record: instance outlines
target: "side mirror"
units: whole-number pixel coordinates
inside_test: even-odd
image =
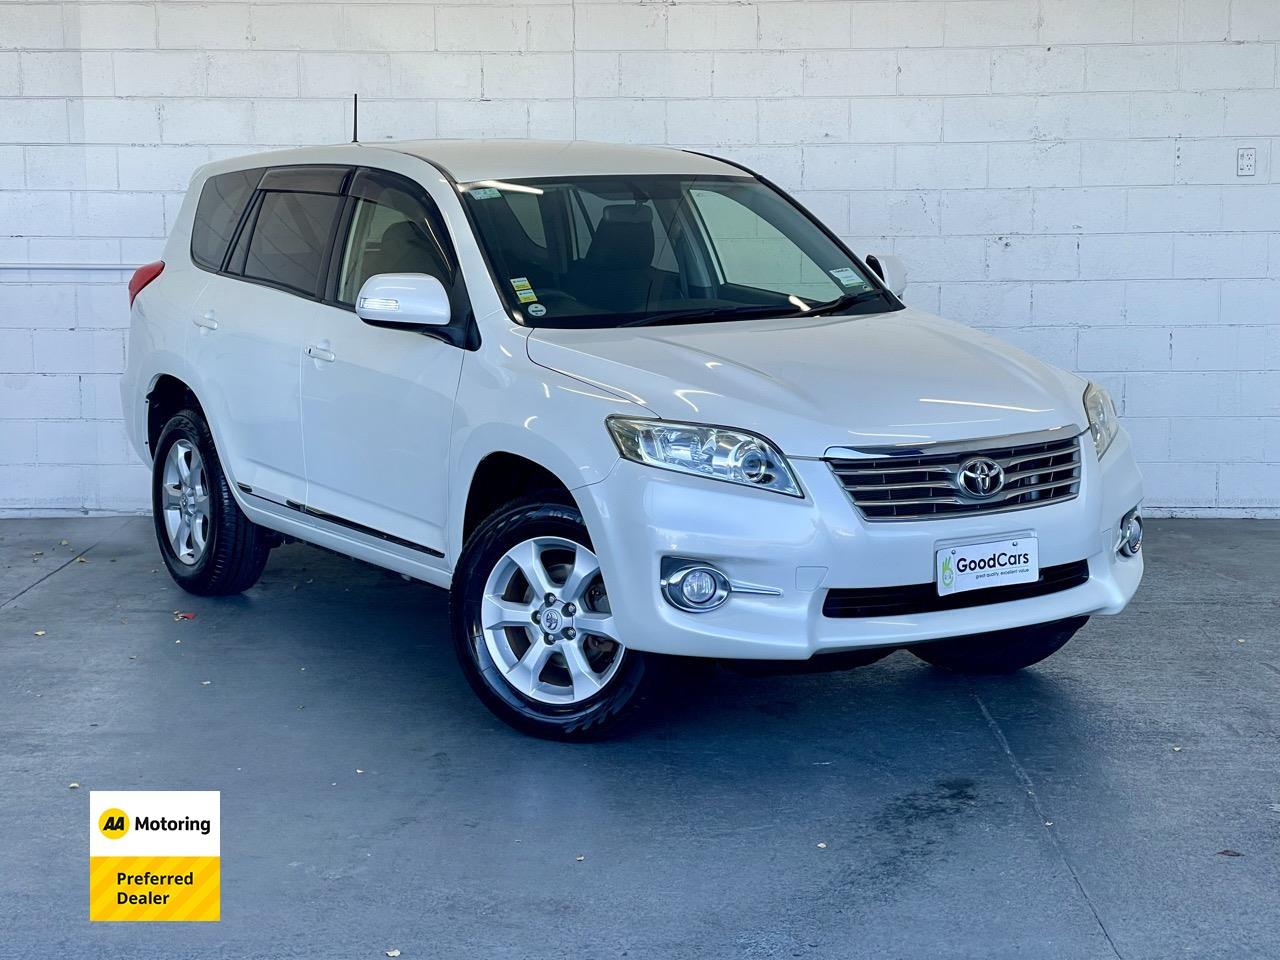
[[[362,320],[373,324],[412,327],[448,325],[451,318],[451,309],[447,293],[438,278],[424,274],[380,274],[368,278],[362,286],[356,299],[355,312]]]
[[[874,272],[878,274],[885,285],[896,296],[901,298],[905,289],[907,281],[907,271],[904,263],[897,255],[872,253],[865,256],[865,262]]]

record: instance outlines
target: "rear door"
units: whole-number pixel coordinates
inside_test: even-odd
[[[450,434],[471,309],[447,232],[435,204],[421,186],[398,174],[361,168],[351,181],[348,204],[333,252],[328,291],[308,323],[302,367],[302,415],[308,485],[307,510],[435,556],[443,556]],[[416,330],[369,325],[355,315],[354,302],[361,286],[370,276],[387,273],[422,273],[436,276],[450,293],[453,320],[449,327]]]
[[[265,172],[227,255],[196,304],[192,320],[199,331],[189,352],[206,385],[200,394],[219,443],[219,453],[235,481],[259,496],[281,503],[306,503],[306,481],[301,430],[300,367],[307,324],[317,308],[325,266],[343,202],[342,193],[349,167],[275,167]]]

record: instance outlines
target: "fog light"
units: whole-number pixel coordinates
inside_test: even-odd
[[[668,602],[680,609],[692,612],[705,612],[720,606],[727,598],[730,592],[730,586],[726,577],[714,568],[707,565],[698,564],[680,567],[663,578],[662,585],[663,593]]]
[[[691,605],[699,606],[708,602],[714,597],[717,587],[716,580],[709,570],[697,569],[689,572],[680,582],[680,590],[682,598]]]
[[[1125,515],[1121,522],[1119,539],[1117,550],[1124,557],[1134,557],[1141,551],[1143,536],[1143,525],[1141,517],[1136,508]]]

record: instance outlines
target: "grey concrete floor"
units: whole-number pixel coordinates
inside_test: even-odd
[[[383,957],[522,957],[1231,958],[1280,956],[1280,524],[1244,521],[1166,521],[1150,525],[1147,582],[1125,615],[1095,620],[1055,658],[1014,678],[973,680],[938,674],[902,651],[874,666],[843,674],[756,678],[727,673],[665,707],[623,739],[581,747],[528,740],[490,718],[464,685],[447,644],[444,593],[300,544],[276,551],[261,583],[241,598],[208,601],[185,596],[163,572],[146,518],[0,521],[0,957]],[[91,789],[220,789],[223,815],[222,920],[219,924],[90,924],[87,920],[87,805]],[[175,609],[196,612],[195,621],[174,622]]]

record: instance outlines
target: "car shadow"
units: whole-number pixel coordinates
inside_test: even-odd
[[[337,555],[308,547],[288,547],[274,560],[261,585],[243,598],[217,601],[237,610],[270,605],[272,620],[306,624],[304,630],[272,630],[271,642],[290,657],[333,668],[334,687],[326,692],[347,714],[361,709],[359,698],[376,690],[377,707],[365,707],[366,716],[393,705],[397,725],[435,736],[449,730],[538,750],[653,749],[661,746],[732,743],[734,752],[746,755],[754,749],[776,750],[779,743],[863,759],[888,743],[926,754],[943,744],[954,750],[998,749],[980,700],[995,699],[1007,713],[1033,707],[1038,716],[1070,719],[1088,704],[1052,661],[1008,677],[978,677],[945,673],[900,651],[875,664],[845,671],[751,675],[698,660],[680,667],[680,658],[663,658],[678,666],[641,706],[632,722],[597,746],[531,745],[530,738],[510,730],[486,711],[467,686],[456,663],[449,634],[447,593]],[[1071,659],[1071,644],[1057,657]]]

